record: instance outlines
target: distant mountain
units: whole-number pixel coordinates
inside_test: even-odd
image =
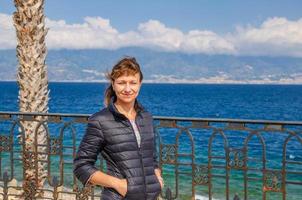
[[[123,56],[127,55],[136,57],[142,68],[146,82],[163,82],[200,83],[295,83],[302,84],[302,58],[286,57],[269,57],[218,55],[188,54],[173,52],[158,52],[153,50],[131,47],[133,48],[124,48],[116,50],[103,50],[99,49],[91,50],[49,50],[47,58],[49,81],[83,81],[87,82],[96,81],[105,81],[104,73],[109,70],[114,63]],[[17,60],[15,50],[0,50],[0,80],[15,80],[17,68]]]

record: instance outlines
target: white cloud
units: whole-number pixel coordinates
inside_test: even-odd
[[[11,16],[5,14],[1,14],[0,12],[0,49],[16,48],[16,37],[13,24],[12,21],[13,21]]]
[[[291,21],[285,18],[280,18],[276,17],[265,20],[259,27],[255,27],[248,25],[245,27],[239,27],[234,32],[224,35],[220,35],[210,30],[191,30],[185,33],[178,29],[169,27],[157,20],[151,20],[139,24],[137,29],[122,33],[110,25],[110,20],[99,17],[85,17],[83,23],[75,24],[69,24],[62,20],[56,20],[46,19],[46,25],[49,29],[47,36],[47,48],[52,49],[66,48],[73,49],[87,49],[92,48],[113,49],[117,49],[122,47],[135,46],[151,48],[164,51],[176,51],[188,53],[222,54],[243,55],[254,55],[293,56],[302,57],[302,18],[295,21]],[[0,49],[8,49],[15,48],[16,44],[16,38],[11,16],[0,13]]]
[[[235,46],[239,54],[252,55],[282,55],[295,56],[302,57],[302,18],[296,21],[291,21],[283,18],[273,17],[275,18],[270,18],[263,22],[259,28],[250,26],[244,27],[238,27],[236,33],[230,34],[229,39]]]
[[[64,20],[55,21],[48,19],[46,20],[46,24],[49,29],[47,37],[47,46],[50,48],[69,48],[74,49],[97,48],[104,48],[111,49],[118,48],[118,44],[116,40],[119,32],[110,26],[110,21],[99,17],[94,18],[90,17],[86,17],[83,24],[66,24]]]
[[[144,46],[157,47],[164,50],[171,51],[177,51],[182,43],[184,38],[184,34],[179,30],[171,28],[166,27],[165,25],[160,22],[156,20],[149,20],[149,21],[145,23],[141,23],[138,27],[138,33],[141,38],[141,42],[140,46]]]
[[[235,49],[232,43],[229,42],[229,41],[213,32],[209,31],[205,31],[193,30],[194,31],[189,31],[189,33],[185,35],[184,40],[182,44],[182,50],[186,52],[198,53],[219,54],[230,54],[235,53]]]

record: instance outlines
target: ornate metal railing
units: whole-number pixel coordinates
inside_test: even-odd
[[[299,199],[302,195],[302,122],[222,119],[180,118],[172,117],[154,117],[154,125],[157,137],[157,142],[159,161],[165,181],[165,186],[159,198],[166,199],[199,199],[203,197],[211,199]],[[79,114],[49,114],[0,112],[0,199],[99,199],[102,187],[90,187],[82,188],[81,184],[77,181],[72,172],[72,163],[77,147],[84,132],[89,115]],[[31,152],[24,152],[25,139],[23,122],[32,122],[37,124],[36,131],[43,129],[47,134],[47,141],[42,144],[35,140],[36,148]],[[36,169],[41,163],[45,164],[46,179],[42,187],[34,181],[24,185],[25,170],[29,168]],[[100,156],[98,164],[101,170],[106,170],[105,163]],[[45,154],[46,159],[39,160],[38,154]],[[43,151],[39,151],[39,146]]]

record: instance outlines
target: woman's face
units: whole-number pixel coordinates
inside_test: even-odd
[[[134,75],[123,75],[119,77],[113,81],[112,85],[117,97],[117,101],[121,102],[119,103],[124,103],[128,104],[130,103],[134,103],[137,96],[138,96],[141,85],[140,76],[139,72]]]

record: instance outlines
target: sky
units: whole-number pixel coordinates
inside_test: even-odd
[[[87,49],[91,48],[114,49],[131,46],[137,46],[166,51],[172,51],[188,53],[245,55],[258,55],[302,57],[302,0],[296,0],[178,0],[126,0],[45,0],[46,27],[50,28],[47,37],[47,46],[51,49],[67,48],[72,49]],[[0,0],[0,49],[8,49],[15,48],[16,42],[11,16],[15,9],[12,0]]]

